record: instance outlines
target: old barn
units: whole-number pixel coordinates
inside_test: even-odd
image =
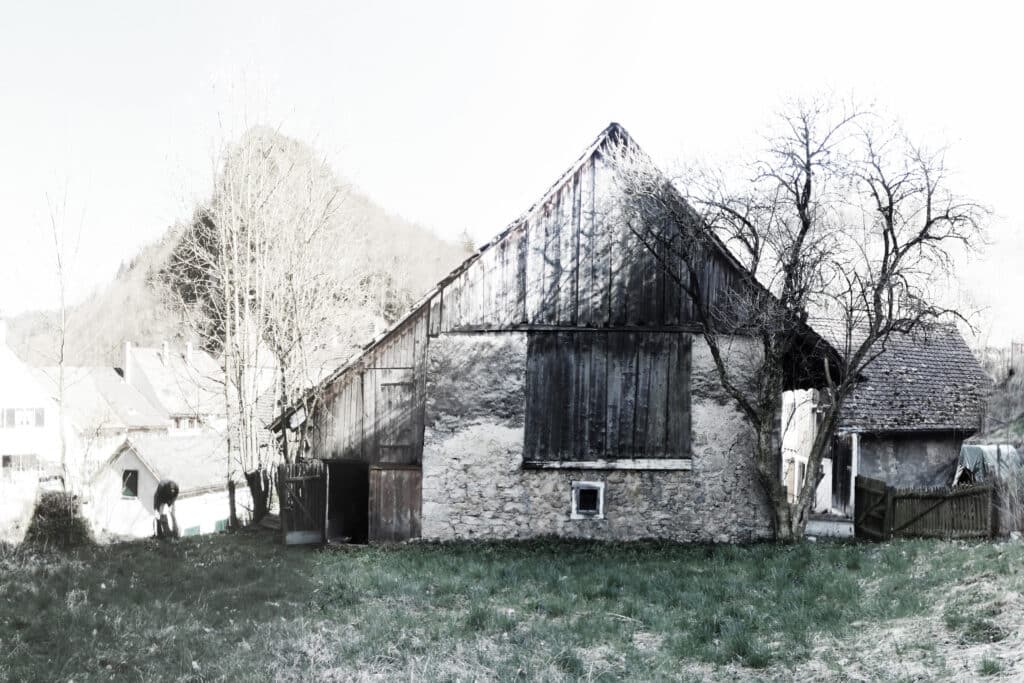
[[[447,277],[390,330],[366,346],[362,354],[330,375],[320,387],[319,407],[306,416],[293,407],[270,425],[277,432],[304,424],[308,435],[306,458],[324,464],[294,468],[281,504],[292,513],[292,539],[342,538],[355,541],[474,538],[520,538],[545,535],[610,539],[661,538],[685,541],[740,541],[770,536],[771,518],[751,461],[751,429],[724,393],[690,301],[662,266],[667,255],[647,246],[606,208],[618,189],[609,159],[618,147],[636,148],[624,129],[612,123],[531,209]],[[733,295],[757,285],[716,239],[697,276],[708,303],[724,307]],[[729,362],[739,368],[755,354],[753,341],[739,334],[722,342]],[[307,482],[326,482],[320,490]]]

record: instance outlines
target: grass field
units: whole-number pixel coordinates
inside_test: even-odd
[[[619,545],[553,542],[403,546],[319,550],[281,547],[272,533],[253,532],[186,539],[171,543],[144,542],[78,550],[67,555],[0,549],[0,678],[8,680],[150,680],[547,679],[827,679],[846,680],[1011,677],[1024,673],[1021,630],[1024,545],[916,541],[885,544],[820,544],[699,547],[642,543]]]

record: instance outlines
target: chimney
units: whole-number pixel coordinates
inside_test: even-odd
[[[185,360],[187,365],[190,366],[192,365],[193,345],[191,341],[186,344]]]
[[[131,377],[130,374],[130,355],[132,346],[130,341],[124,341],[124,356],[122,370],[122,376],[123,380],[126,384],[130,384]]]
[[[162,341],[162,354],[161,359],[163,364],[166,365],[168,364],[169,352],[169,343],[166,341]]]

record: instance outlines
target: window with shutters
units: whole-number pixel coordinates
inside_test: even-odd
[[[524,464],[539,467],[599,466],[662,469],[689,469],[690,450],[690,335],[677,333],[574,331],[570,332],[532,332],[528,338]]]

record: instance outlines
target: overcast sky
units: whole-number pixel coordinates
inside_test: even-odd
[[[82,232],[70,288],[79,299],[114,276],[118,266],[180,218],[208,191],[213,149],[249,124],[268,123],[323,150],[335,168],[383,206],[453,239],[465,229],[479,242],[490,238],[531,204],[609,121],[619,121],[661,165],[749,151],[774,110],[787,98],[829,89],[873,102],[898,115],[915,136],[951,145],[958,188],[995,210],[989,252],[962,270],[976,303],[987,308],[984,327],[995,342],[1024,336],[1024,209],[1020,205],[1023,154],[1020,17],[999,5],[915,3],[567,3],[451,3],[433,2],[315,3],[212,2],[132,3],[28,3],[0,8],[0,226],[0,311],[7,315],[56,303],[47,197],[68,197],[64,223]]]

